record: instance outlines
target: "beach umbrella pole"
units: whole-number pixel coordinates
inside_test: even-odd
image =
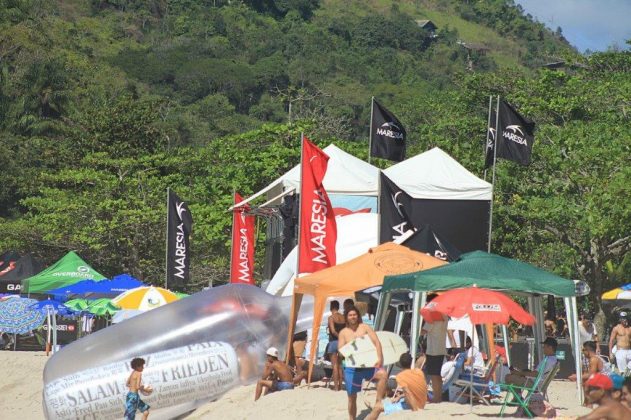
[[[18,334],[14,333],[14,351],[16,351],[17,343],[17,335]]]
[[[48,356],[50,351],[51,335],[51,327],[52,329],[51,323],[51,319],[50,308],[47,307],[47,330],[46,351],[46,355]]]
[[[57,327],[56,316],[56,312],[54,309],[52,313],[53,325],[52,330],[53,346],[53,355],[56,351],[57,341]]]

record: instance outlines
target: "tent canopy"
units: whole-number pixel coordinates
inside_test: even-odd
[[[456,200],[492,200],[492,188],[491,184],[475,176],[449,155],[440,148],[436,147],[430,150],[396,164],[384,170],[385,174],[402,189],[414,198],[421,199]]]
[[[71,285],[50,290],[45,293],[63,298],[85,297],[93,299],[98,298],[113,298],[128,290],[146,285],[128,274],[121,274],[110,279],[106,279],[99,281],[95,281],[90,279],[81,281]]]
[[[73,284],[85,279],[101,280],[106,278],[91,267],[74,252],[71,251],[54,264],[33,277],[23,280],[23,286],[22,293],[45,293],[50,290]]]
[[[446,264],[446,262],[423,253],[411,250],[404,246],[389,242],[371,249],[366,253],[342,264],[334,266],[295,280],[294,296],[288,341],[292,340],[297,315],[303,294],[314,295],[314,314],[310,355],[311,359],[310,368],[310,376],[316,352],[318,332],[323,316],[327,299],[331,297],[353,296],[355,292],[373,286],[379,285],[383,282],[384,276],[390,274],[414,272]]]
[[[481,251],[475,251],[463,254],[459,260],[444,267],[439,267],[431,270],[399,275],[389,276],[384,279],[383,291],[408,290],[424,292],[475,286],[488,289],[546,295],[553,295],[559,297],[576,297],[576,290],[574,282],[520,261]]]

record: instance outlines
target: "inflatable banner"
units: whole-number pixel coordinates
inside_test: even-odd
[[[123,417],[127,388],[125,384],[132,370],[129,364],[134,357],[143,357],[146,361],[142,383],[153,386],[154,392],[149,396],[141,396],[151,407],[151,419],[166,419],[176,417],[220,396],[237,385],[251,383],[260,378],[265,360],[265,350],[272,345],[283,350],[286,344],[290,306],[290,298],[273,297],[255,286],[232,284],[207,290],[140,315],[85,337],[67,346],[51,357],[44,370],[43,408],[46,419],[111,419]],[[311,322],[313,310],[312,305],[303,305],[297,329],[307,329]]]

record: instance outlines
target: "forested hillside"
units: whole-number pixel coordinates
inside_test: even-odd
[[[165,190],[169,186],[190,202],[194,220],[192,290],[227,278],[231,194],[234,189],[246,194],[263,186],[299,161],[299,133],[303,130],[321,146],[333,142],[355,155],[366,157],[370,99],[374,95],[399,116],[408,129],[410,155],[438,145],[481,176],[489,94],[501,94],[538,123],[532,166],[523,168],[507,161],[498,164],[494,250],[551,268],[566,276],[608,284],[623,275],[630,241],[631,211],[623,198],[629,196],[631,158],[628,109],[631,92],[629,52],[611,52],[581,58],[558,31],[553,32],[533,20],[511,1],[409,0],[268,0],[264,1],[190,0],[0,0],[0,216],[0,249],[31,251],[51,262],[71,248],[106,275],[127,271],[149,282],[160,283],[164,277]],[[569,66],[558,71],[540,68],[542,64],[564,60]],[[438,28],[432,32],[418,23],[430,19]]]

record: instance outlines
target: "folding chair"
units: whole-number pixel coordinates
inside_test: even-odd
[[[454,382],[454,385],[463,388],[457,399],[458,400],[468,392],[470,396],[474,396],[481,400],[484,404],[489,405],[491,404],[484,398],[485,391],[489,390],[489,383],[492,379],[495,371],[499,362],[499,357],[495,357],[490,363],[483,375],[481,376],[474,373],[469,373],[465,375],[461,375],[461,377]]]
[[[527,379],[526,384],[522,386],[510,384],[499,384],[501,390],[506,391],[506,393],[500,413],[500,417],[503,417],[505,410],[508,406],[514,406],[521,407],[529,418],[533,418],[534,416],[528,407],[531,398],[534,393],[539,391],[546,376],[545,371],[547,357],[545,357],[540,365],[537,375],[532,381],[530,376]],[[553,376],[551,374],[554,370],[553,368],[547,376],[552,380]],[[533,382],[529,385],[527,385],[528,382]],[[523,394],[525,391],[525,397]]]

